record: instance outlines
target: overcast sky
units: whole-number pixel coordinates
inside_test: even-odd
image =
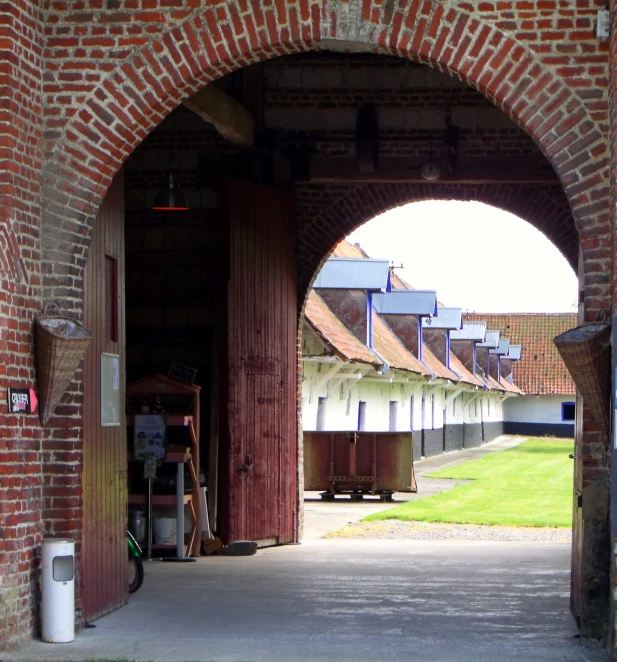
[[[396,266],[403,264],[396,272],[415,288],[436,290],[439,301],[446,306],[461,307],[465,310],[479,312],[575,312],[578,286],[575,274],[557,248],[541,233],[526,222],[511,214],[480,203],[466,202],[428,201],[406,205],[389,211],[368,222],[349,236],[348,241],[360,244],[370,257],[391,259]]]

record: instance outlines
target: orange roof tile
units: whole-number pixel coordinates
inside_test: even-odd
[[[497,382],[492,376],[489,375],[485,376],[485,381],[488,387],[491,389],[499,391],[506,391],[506,387]]]
[[[430,373],[404,345],[398,337],[381,317],[373,310],[373,346],[378,353],[384,358],[391,367],[408,371],[428,376]]]
[[[311,291],[308,297],[305,312],[305,317],[308,322],[327,345],[338,355],[345,360],[366,363],[376,366],[381,365],[381,361],[343,324],[315,291]]]
[[[523,391],[514,384],[510,382],[506,379],[502,377],[500,381],[500,384],[504,387],[506,391],[519,394],[523,394]]]
[[[458,376],[447,368],[444,364],[440,362],[426,344],[423,344],[422,351],[422,362],[434,373],[436,377],[450,380],[458,383]]]
[[[331,255],[332,257],[349,258],[367,258],[369,257],[359,244],[352,244],[342,239],[333,250]]]
[[[487,321],[487,329],[495,329],[500,331],[501,337],[508,338],[512,344],[522,345],[522,361],[513,362],[513,381],[524,393],[532,395],[546,395],[550,394],[567,395],[575,393],[575,386],[553,342],[554,338],[561,333],[577,325],[577,317],[575,313],[516,313],[498,314],[464,313],[463,319],[469,321]]]
[[[391,284],[393,289],[416,289],[413,287],[393,271],[391,269]]]
[[[460,381],[477,386],[482,387],[485,385],[468,370],[456,355],[451,350],[450,355],[450,368],[461,377]]]

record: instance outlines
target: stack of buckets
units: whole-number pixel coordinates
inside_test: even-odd
[[[177,521],[175,517],[171,517],[155,516],[152,521],[153,539],[153,543],[158,544],[175,545],[177,540]],[[141,546],[146,545],[146,523],[147,519],[144,512],[140,510],[131,510],[129,513],[129,528],[131,532]]]

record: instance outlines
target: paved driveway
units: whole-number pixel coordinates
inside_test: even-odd
[[[601,651],[583,647],[568,611],[569,546],[471,542],[328,540],[296,546],[261,550],[254,557],[210,557],[185,565],[154,562],[148,565],[145,586],[131,598],[128,606],[96,622],[96,628],[85,630],[73,644],[31,644],[18,655],[3,657],[4,662],[19,660],[82,660],[127,658],[132,660],[246,662],[375,662],[576,662],[604,660]]]
[[[130,598],[130,605],[96,622],[96,628],[83,631],[72,644],[53,645],[34,642],[15,655],[4,655],[1,662],[118,659],[186,662],[600,662],[607,659],[600,648],[581,643],[568,609],[570,545],[446,540],[360,540],[320,539],[321,534],[390,504],[364,503],[320,503],[318,499],[307,503],[307,532],[305,544],[259,550],[254,557],[208,557],[191,564],[148,563],[144,587]],[[435,462],[419,465],[420,473],[433,468]]]

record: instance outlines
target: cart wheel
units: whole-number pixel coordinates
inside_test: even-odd
[[[334,501],[336,496],[332,494],[327,492],[325,492],[320,494],[321,499],[324,501]]]
[[[142,558],[133,556],[129,552],[128,563],[128,573],[129,593],[132,593],[138,590],[142,585],[144,578],[144,571]]]
[[[355,502],[362,501],[363,499],[363,494],[350,494],[350,499]]]

